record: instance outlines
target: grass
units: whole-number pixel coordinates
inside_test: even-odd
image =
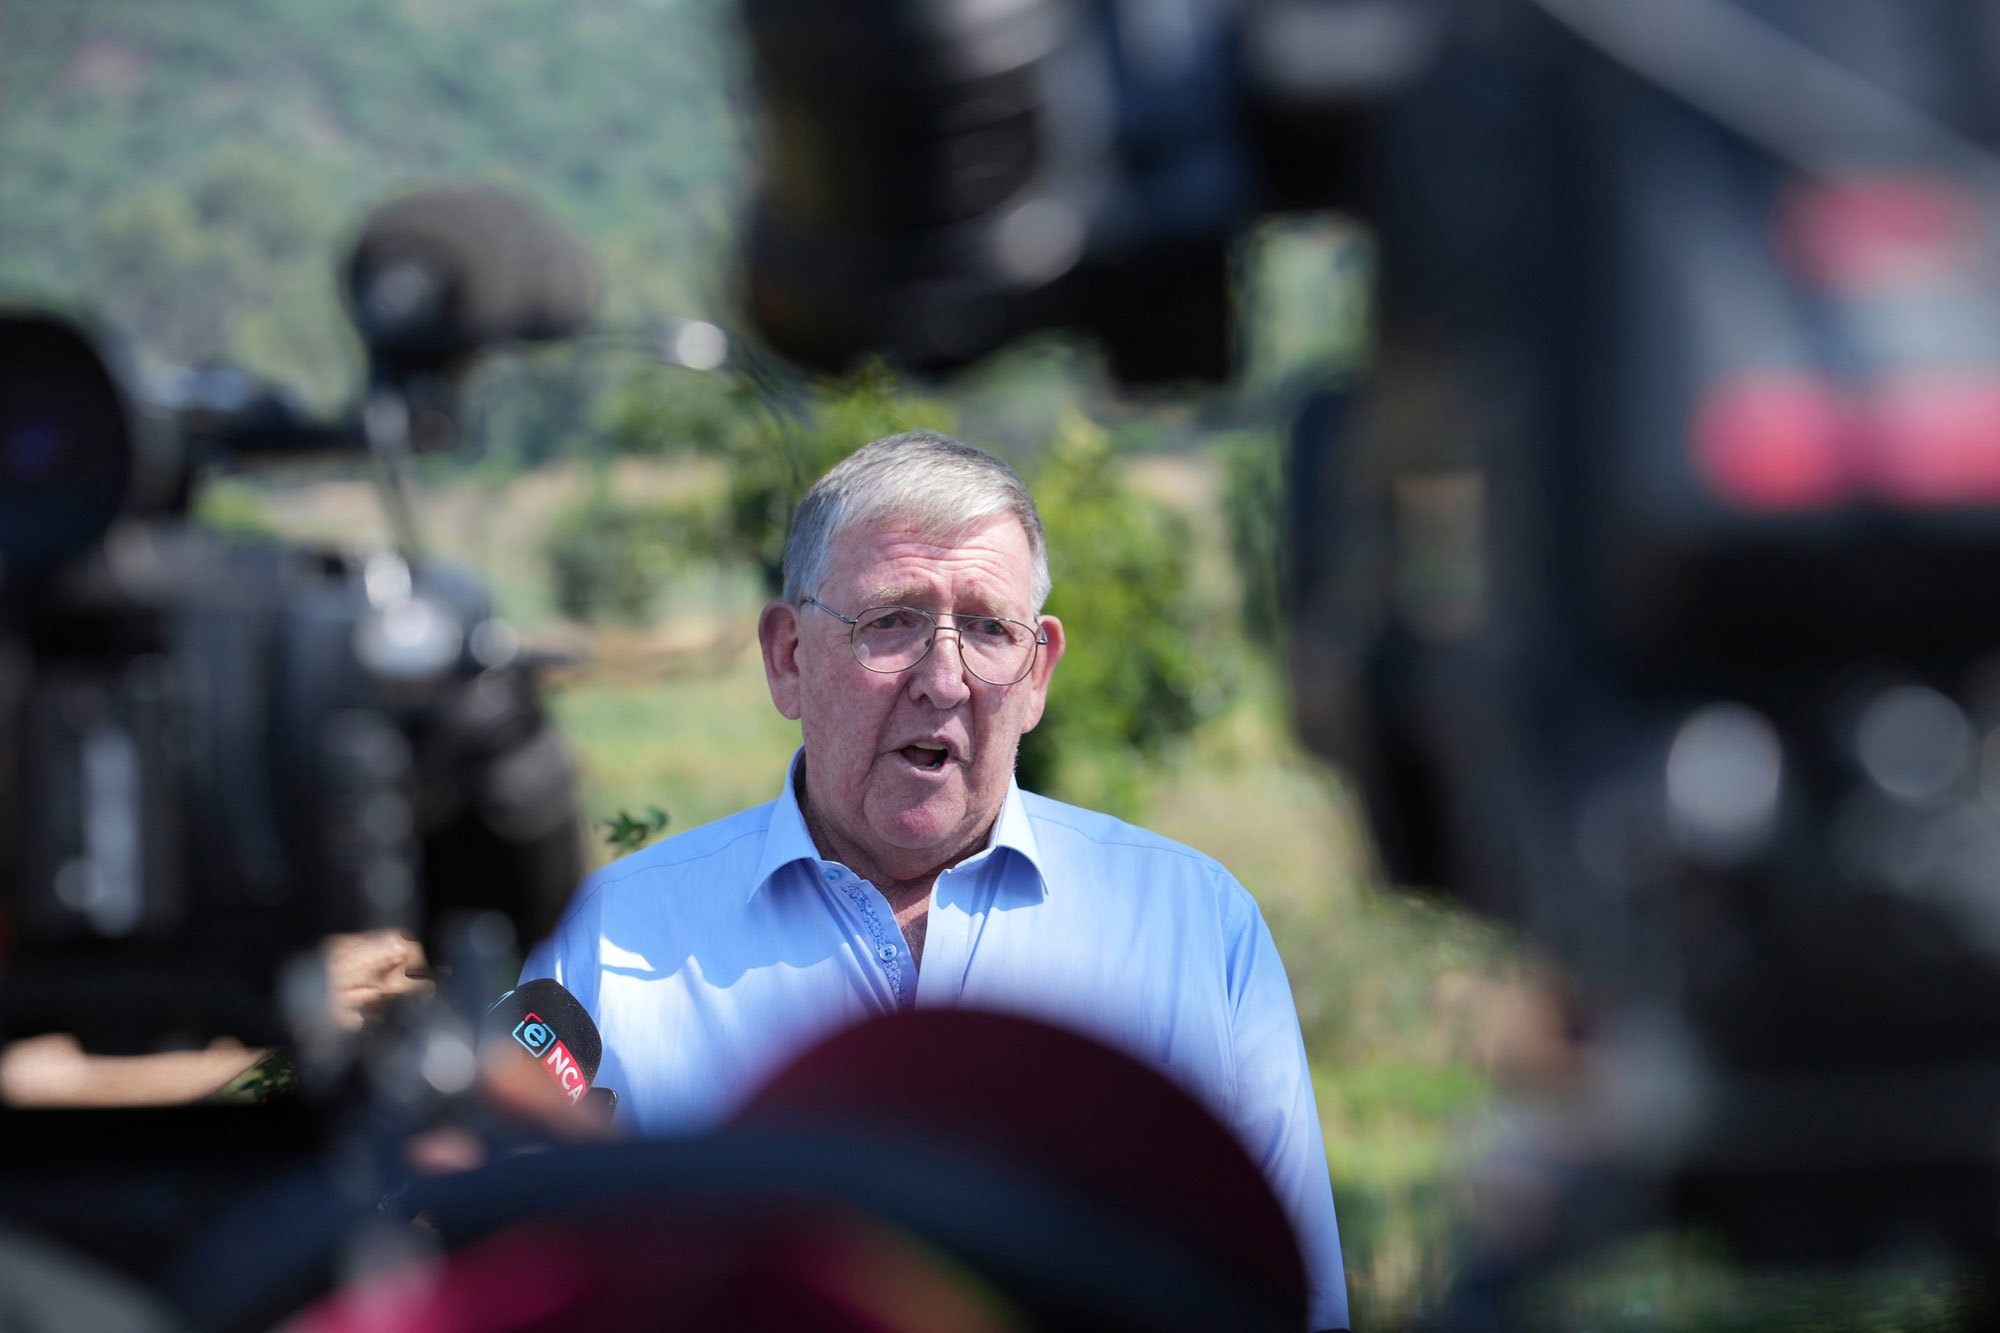
[[[670,816],[669,833],[683,831],[777,796],[788,760],[799,742],[798,726],[777,715],[766,693],[760,661],[752,654],[715,674],[644,683],[620,683],[582,675],[558,686],[551,694],[551,709],[578,753],[583,775],[585,805],[597,823],[619,810],[658,805]],[[609,854],[601,838],[593,846],[601,860]]]

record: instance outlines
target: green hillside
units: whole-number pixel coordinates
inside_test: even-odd
[[[747,143],[739,67],[718,0],[580,0],[560,7],[520,0],[326,0],[309,6],[258,0],[221,4],[176,0],[12,0],[0,5],[0,297],[54,301],[100,315],[177,360],[229,358],[293,384],[325,404],[350,383],[359,361],[341,320],[330,275],[337,242],[369,205],[392,190],[446,179],[509,182],[538,200],[589,245],[601,268],[609,317],[714,309]]]

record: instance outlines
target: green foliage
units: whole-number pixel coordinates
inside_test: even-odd
[[[1223,506],[1233,564],[1239,582],[1240,612],[1244,634],[1253,642],[1270,647],[1280,642],[1285,628],[1281,602],[1281,564],[1285,516],[1284,471],[1284,439],[1278,431],[1261,431],[1233,434],[1222,443],[1226,478]]]
[[[1842,1330],[1846,1333],[1912,1333],[1976,1328],[1990,1305],[1990,1283],[1978,1266],[1961,1267],[1949,1262],[1944,1251],[1917,1244],[1884,1248],[1863,1261],[1812,1268],[1774,1262],[1752,1263],[1733,1253],[1720,1235],[1691,1230],[1644,1232],[1591,1250],[1537,1274],[1514,1298],[1513,1313],[1520,1327],[1586,1329],[1609,1333],[1657,1333],[1661,1330],[1701,1330],[1705,1333],[1770,1333],[1774,1330]]]
[[[132,331],[151,349],[182,362],[226,356],[289,384],[323,407],[357,387],[360,365],[337,301],[333,273],[347,228],[384,195],[419,183],[491,179],[541,200],[585,242],[599,262],[606,315],[620,321],[710,307],[747,154],[735,29],[721,0],[591,0],[559,7],[528,0],[326,0],[306,7],[274,0],[77,0],[0,6],[0,293],[85,309]]]
[[[686,515],[675,506],[623,500],[612,493],[607,477],[600,471],[588,492],[553,518],[542,550],[550,572],[556,606],[565,614],[578,620],[597,622],[615,621],[642,626],[651,622],[663,584],[678,565],[684,552]]]
[[[589,457],[600,453],[610,427],[601,419],[612,373],[599,349],[560,344],[530,351],[494,355],[479,368],[471,398],[476,414],[468,434],[481,466],[498,475],[541,465],[562,457]]]
[[[796,413],[772,405],[748,387],[662,368],[650,368],[632,377],[610,415],[610,436],[626,451],[645,454],[687,452],[720,460],[728,475],[726,494],[704,514],[684,513],[679,534],[693,556],[754,566],[768,591],[775,595],[781,584],[783,548],[791,515],[813,481],[861,446],[884,436],[922,428],[952,433],[957,419],[949,404],[904,394],[893,375],[879,366],[869,366],[849,378],[819,384]]]
[[[217,154],[185,189],[161,183],[133,193],[104,209],[88,232],[85,268],[100,313],[127,335],[188,362],[229,361],[261,374],[289,382],[324,407],[341,395],[360,361],[332,295],[331,273],[335,231],[315,182],[294,165],[253,149],[239,147]]]
[[[763,410],[752,386],[730,377],[658,365],[640,367],[621,386],[608,413],[608,441],[616,451],[641,456],[670,456],[679,452],[724,458],[740,446],[735,442],[752,430],[749,418]]]
[[[625,809],[619,809],[612,817],[600,821],[604,827],[606,843],[615,856],[624,856],[640,850],[658,838],[670,823],[669,814],[656,805],[648,805],[643,815],[635,816]]]
[[[1491,1083],[1477,1071],[1464,1065],[1426,1063],[1405,1058],[1399,1061],[1367,1063],[1331,1072],[1315,1088],[1324,1115],[1337,1114],[1355,1122],[1370,1122],[1402,1114],[1441,1122],[1466,1117],[1491,1101]]]
[[[299,1073],[294,1057],[282,1048],[271,1051],[222,1088],[209,1097],[209,1101],[232,1103],[263,1103],[291,1094],[298,1087]]]
[[[1226,699],[1230,685],[1216,614],[1196,602],[1190,591],[1192,535],[1185,517],[1127,484],[1104,431],[1079,414],[1070,414],[1057,431],[1032,484],[1048,535],[1054,588],[1047,610],[1064,622],[1068,645],[1040,727],[1023,738],[1018,769],[1022,785],[1128,814],[1137,808],[1140,763],[1187,733]]]

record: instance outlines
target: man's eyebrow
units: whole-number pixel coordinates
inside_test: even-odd
[[[926,600],[935,601],[930,589],[911,586],[879,586],[867,592],[865,606],[909,606],[915,609],[936,611],[942,608],[925,604]],[[1014,615],[997,597],[975,586],[955,609],[957,613],[994,616]]]

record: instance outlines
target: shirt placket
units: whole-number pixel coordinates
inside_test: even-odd
[[[867,949],[889,983],[899,1008],[913,1007],[915,1000],[915,989],[901,932],[886,901],[874,886],[842,867],[824,864],[821,874],[829,886],[844,896],[860,916],[867,934]]]

